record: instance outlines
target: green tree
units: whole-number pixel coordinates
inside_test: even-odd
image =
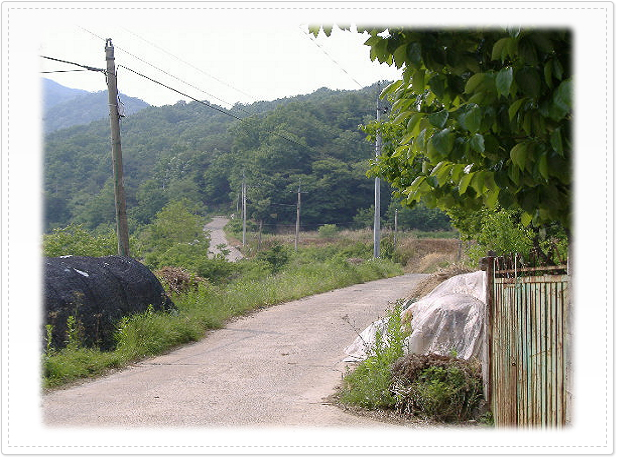
[[[572,110],[571,35],[567,30],[411,30],[403,28],[369,28],[370,59],[402,68],[402,79],[391,84],[381,94],[393,104],[388,120],[376,128],[382,130],[385,138],[393,144],[374,165],[373,172],[384,177],[400,190],[408,204],[422,202],[431,207],[477,210],[483,207],[493,209],[499,206],[508,210],[522,210],[521,220],[524,225],[559,222],[568,230],[571,217],[571,130]]]
[[[193,212],[191,203],[185,199],[180,201],[174,201],[166,205],[162,210],[158,212],[155,219],[152,224],[147,227],[144,232],[144,238],[147,245],[151,250],[162,251],[169,249],[176,244],[190,244],[202,242],[205,238],[203,230],[203,218]]]

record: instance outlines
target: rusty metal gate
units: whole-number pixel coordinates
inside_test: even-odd
[[[518,268],[517,261],[506,264],[503,258],[488,257],[485,262],[488,279],[487,337],[488,395],[496,426],[530,427],[534,426],[553,427],[565,425],[569,417],[568,410],[569,401],[567,383],[570,364],[568,356],[569,331],[569,281],[565,266],[536,268]]]

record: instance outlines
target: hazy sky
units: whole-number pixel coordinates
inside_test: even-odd
[[[334,89],[359,89],[380,80],[395,80],[401,74],[396,68],[372,62],[369,57],[369,48],[363,44],[369,34],[336,30],[331,37],[310,35],[301,15],[285,13],[282,17],[249,10],[196,10],[164,12],[153,10],[144,12],[117,13],[111,23],[84,14],[72,21],[64,18],[62,27],[48,23],[41,29],[39,51],[43,55],[100,68],[105,68],[105,38],[112,38],[118,70],[118,86],[120,91],[154,105],[172,104],[181,99],[189,100],[173,91],[137,75],[121,66],[125,66],[198,99],[205,99],[222,106],[228,106],[237,102],[248,103],[308,93],[322,87]],[[100,72],[79,72],[41,74],[65,86],[95,91],[106,89],[105,77]],[[80,68],[41,58],[41,71],[71,70]],[[166,27],[161,23],[166,15],[171,25]]]

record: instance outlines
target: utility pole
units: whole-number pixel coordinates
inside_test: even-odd
[[[395,209],[394,226],[394,239],[393,241],[394,249],[396,249],[397,241],[398,221],[398,209]]]
[[[295,251],[299,250],[298,249],[299,236],[300,228],[300,220],[301,198],[301,180],[299,177],[299,183],[297,195],[297,212],[296,217],[295,240]]]
[[[380,185],[380,181],[379,177],[375,177],[375,193],[374,216],[374,249],[373,254],[374,258],[380,258]],[[379,125],[376,134],[376,138],[375,153],[376,159],[381,155],[382,145],[381,132],[380,134]],[[378,124],[379,124],[381,115],[380,98],[380,93],[378,92],[376,107],[376,115]]]
[[[107,67],[106,71],[108,90],[108,99],[110,118],[113,169],[117,234],[118,242],[118,254],[122,256],[129,256],[129,244],[128,227],[126,209],[126,201],[124,188],[122,155],[120,135],[120,131],[118,105],[118,95],[115,66],[114,49],[112,44],[112,40],[108,37],[105,48]]]
[[[242,243],[244,249],[246,242],[246,187],[246,183],[245,174],[243,171],[242,189],[241,194],[242,192],[242,205],[243,227],[243,234]]]

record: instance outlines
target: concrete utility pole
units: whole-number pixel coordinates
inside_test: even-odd
[[[118,95],[115,66],[114,49],[112,44],[112,40],[108,37],[105,48],[107,65],[107,71],[106,71],[108,90],[108,99],[110,118],[114,185],[118,247],[118,254],[122,256],[130,256],[129,251],[129,240],[123,174],[123,167],[120,134],[118,103]]]
[[[298,249],[299,236],[300,228],[300,220],[301,198],[301,179],[299,179],[299,183],[297,195],[297,212],[296,217],[295,240],[295,251],[299,250]]]
[[[380,181],[379,177],[375,177],[375,193],[374,216],[374,251],[373,255],[375,259],[380,257],[380,185]],[[382,145],[381,133],[380,133],[379,128],[376,132],[376,138],[375,153],[376,159],[381,155]],[[381,109],[380,104],[380,96],[378,92],[376,107],[377,122],[380,122]]]
[[[242,188],[241,192],[242,196],[242,206],[243,228],[243,234],[242,243],[244,249],[246,242],[246,210],[247,212],[246,205],[246,181],[244,171],[243,173]]]
[[[393,241],[394,249],[396,249],[397,241],[398,221],[398,209],[395,209],[394,224],[394,236]]]

